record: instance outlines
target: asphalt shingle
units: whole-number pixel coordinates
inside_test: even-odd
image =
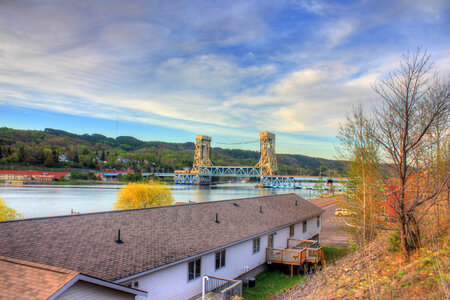
[[[52,295],[66,284],[78,274],[77,272],[43,265],[0,256],[0,299],[46,299]]]
[[[0,255],[68,269],[105,280],[112,281],[152,269],[240,241],[276,228],[299,222],[321,214],[324,210],[294,194],[269,196],[150,208],[32,219],[0,222]],[[122,244],[115,243],[120,228]],[[216,212],[220,222],[216,224]]]

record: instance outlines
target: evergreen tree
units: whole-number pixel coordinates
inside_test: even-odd
[[[25,160],[25,150],[23,145],[19,147],[18,158],[19,158],[19,162],[24,162]]]
[[[53,162],[56,163],[58,162],[58,155],[56,151],[57,150],[53,150],[52,152],[53,158]]]

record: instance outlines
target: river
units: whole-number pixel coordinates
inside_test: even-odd
[[[70,214],[71,210],[82,213],[105,211],[113,210],[113,204],[116,200],[116,194],[122,186],[118,185],[54,186],[56,185],[28,185],[18,186],[2,185],[0,188],[0,195],[6,202],[8,206],[23,214],[25,218],[53,216]],[[255,188],[253,184],[230,183],[207,186],[169,185],[169,187],[172,191],[176,202],[201,202],[271,195],[275,193],[280,194],[291,193],[293,192],[305,198],[313,196],[314,192],[310,190],[288,189],[265,189]]]

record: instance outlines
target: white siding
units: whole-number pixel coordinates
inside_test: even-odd
[[[202,276],[209,275],[224,278],[233,279],[265,262],[265,250],[268,244],[268,234],[260,236],[260,252],[253,254],[253,240],[249,240],[226,248],[226,266],[215,271],[215,253],[206,254],[201,257],[201,277],[188,281],[188,266],[189,262],[185,262],[169,267],[157,271],[132,280],[139,282],[139,289],[149,292],[147,298],[140,296],[136,299],[156,299],[160,300],[167,299],[186,299],[201,293],[202,285]],[[295,225],[294,234],[293,238],[304,239],[308,239],[319,233],[322,227],[317,227],[316,217],[307,221],[307,230],[304,234],[302,231],[302,222]],[[286,247],[289,236],[289,225],[287,227],[277,230],[274,236],[274,247],[284,249]]]
[[[70,287],[60,295],[57,299],[60,300],[71,300],[75,299],[92,300],[129,300],[135,299],[134,295],[113,289],[82,281],[78,281]]]

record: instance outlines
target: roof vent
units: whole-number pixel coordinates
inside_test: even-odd
[[[298,206],[298,201],[296,199],[295,205]]]
[[[263,210],[261,205],[260,208],[260,213],[263,213]]]
[[[117,235],[117,240],[114,241],[118,244],[122,244],[123,242],[121,239],[120,234],[120,230],[119,228]]]
[[[234,206],[239,207],[241,206],[237,203],[233,203]]]
[[[218,218],[218,213],[216,213],[216,218],[215,222],[217,223],[221,223],[220,222]]]

